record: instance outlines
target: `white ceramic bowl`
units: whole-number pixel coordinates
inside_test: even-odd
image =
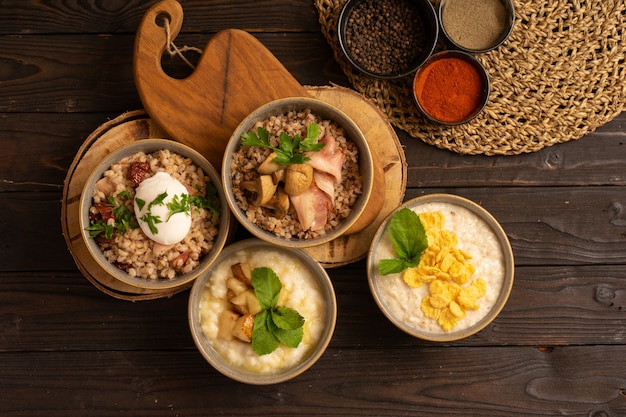
[[[278,383],[294,378],[310,368],[324,353],[332,337],[335,328],[337,307],[333,286],[325,270],[311,257],[301,250],[275,246],[255,238],[251,238],[227,246],[210,269],[195,281],[191,291],[188,307],[189,323],[194,342],[205,359],[218,371],[231,379],[248,384],[263,385]],[[225,299],[227,292],[226,285],[223,280],[229,275],[231,264],[247,259],[253,268],[268,267],[273,269],[283,284],[283,290],[288,292],[286,304],[298,299],[307,306],[294,307],[305,319],[309,324],[305,322],[303,342],[295,349],[281,347],[272,353],[260,357],[254,352],[249,344],[236,340],[227,342],[217,336],[217,315],[230,306]],[[284,355],[292,362],[278,370],[273,363]],[[294,262],[310,272],[310,276],[301,272],[293,264]],[[249,364],[236,363],[226,355],[234,355],[235,359]],[[303,288],[310,288],[305,294]],[[242,361],[244,357],[253,359]]]
[[[116,279],[135,288],[146,290],[160,290],[176,288],[188,284],[206,271],[219,254],[229,238],[231,218],[222,188],[220,179],[217,172],[208,161],[192,148],[175,141],[163,139],[145,139],[131,143],[113,151],[95,167],[89,176],[81,193],[80,208],[80,225],[82,232],[82,238],[95,262],[110,275]],[[213,247],[210,252],[203,257],[199,265],[190,272],[179,275],[173,279],[152,279],[137,277],[133,277],[107,260],[98,245],[85,229],[89,226],[89,209],[93,203],[92,192],[97,181],[101,179],[104,172],[124,158],[140,152],[148,154],[163,149],[167,149],[177,154],[191,159],[210,179],[211,183],[215,186],[220,203],[219,231],[213,242]]]
[[[368,254],[367,267],[369,286],[376,303],[387,318],[398,328],[411,335],[422,339],[439,342],[445,342],[457,340],[473,335],[485,328],[496,318],[507,302],[514,281],[514,262],[512,250],[506,235],[500,225],[484,208],[469,200],[458,196],[443,194],[432,194],[409,200],[388,216],[380,226],[374,237]],[[443,229],[454,232],[458,237],[457,248],[467,252],[473,257],[470,261],[476,269],[472,279],[483,278],[487,283],[487,293],[479,300],[480,308],[476,310],[467,309],[465,317],[453,328],[446,332],[438,325],[437,321],[424,316],[421,310],[422,297],[429,296],[429,283],[419,288],[412,288],[404,282],[401,273],[381,275],[379,269],[380,260],[397,257],[389,236],[390,220],[396,212],[404,208],[409,208],[417,213],[439,211],[445,215]]]
[[[299,97],[292,97],[273,101],[258,108],[245,118],[236,129],[230,139],[225,151],[222,167],[222,179],[227,202],[236,219],[249,231],[255,236],[263,240],[280,246],[301,248],[315,246],[331,241],[345,233],[356,221],[363,212],[371,196],[374,172],[372,155],[365,136],[355,122],[334,106],[313,98]],[[239,206],[233,191],[232,179],[233,171],[231,164],[234,154],[241,146],[241,135],[252,130],[256,122],[291,111],[300,111],[308,109],[318,116],[338,123],[344,130],[348,138],[358,146],[359,154],[359,167],[363,185],[361,194],[352,207],[351,213],[344,219],[330,232],[315,238],[308,239],[286,238],[279,237],[249,220],[244,212]]]

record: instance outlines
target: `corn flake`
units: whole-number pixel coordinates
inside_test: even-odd
[[[413,268],[407,268],[402,272],[402,277],[406,284],[414,288],[419,288],[425,283],[424,276],[419,273],[417,269]]]
[[[486,294],[486,282],[482,279],[472,279],[475,272],[475,266],[469,262],[472,258],[470,254],[456,247],[458,243],[458,238],[456,234],[443,228],[445,218],[442,212],[429,212],[418,215],[427,235],[429,246],[424,252],[417,267],[404,270],[402,277],[406,284],[414,288],[419,288],[428,283],[429,295],[424,297],[421,303],[421,309],[425,316],[437,321],[444,331],[451,331],[466,314],[466,310],[474,310],[480,307],[479,299]]]

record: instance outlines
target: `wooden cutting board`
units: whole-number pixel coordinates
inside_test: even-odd
[[[175,79],[166,74],[161,65],[162,56],[167,46],[180,32],[183,19],[183,9],[176,0],[164,0],[150,8],[144,16],[137,31],[134,54],[134,69],[135,81],[139,95],[148,114],[170,137],[195,149],[205,156],[218,172],[221,168],[224,151],[233,132],[242,120],[255,109],[273,100],[290,97],[311,97],[306,88],[299,83],[268,49],[253,36],[243,30],[231,29],[218,32],[208,42],[193,73],[185,79]],[[385,190],[385,173],[377,155],[373,152],[374,166],[374,190],[364,212],[345,234],[356,233],[369,226],[379,213],[384,204],[385,196],[380,190]],[[364,100],[356,104],[367,108],[370,104]],[[168,23],[169,33],[166,29],[165,19]]]
[[[134,56],[134,69],[135,81],[139,95],[149,115],[173,138],[194,148],[204,155],[219,172],[221,167],[223,152],[232,133],[238,125],[247,115],[260,106],[276,99],[297,96],[309,96],[306,89],[293,77],[270,51],[253,36],[242,30],[230,29],[219,32],[212,37],[206,46],[194,72],[186,79],[173,79],[162,70],[161,59],[168,41],[163,19],[169,19],[170,39],[174,39],[181,29],[183,18],[183,9],[177,1],[165,0],[150,8],[142,20],[136,36]]]

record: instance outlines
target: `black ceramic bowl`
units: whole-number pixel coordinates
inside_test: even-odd
[[[368,76],[381,79],[390,79],[401,78],[411,74],[433,53],[438,39],[438,24],[436,12],[429,0],[393,0],[389,1],[371,0],[348,0],[343,7],[339,16],[337,32],[341,49],[352,66],[360,72]],[[364,18],[367,9],[374,18]]]

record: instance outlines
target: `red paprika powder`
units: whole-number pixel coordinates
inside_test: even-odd
[[[414,85],[414,93],[423,110],[434,119],[447,123],[459,123],[472,116],[479,110],[483,103],[483,82],[479,72],[472,64],[460,58],[454,57],[443,57],[433,61],[418,72]]]

